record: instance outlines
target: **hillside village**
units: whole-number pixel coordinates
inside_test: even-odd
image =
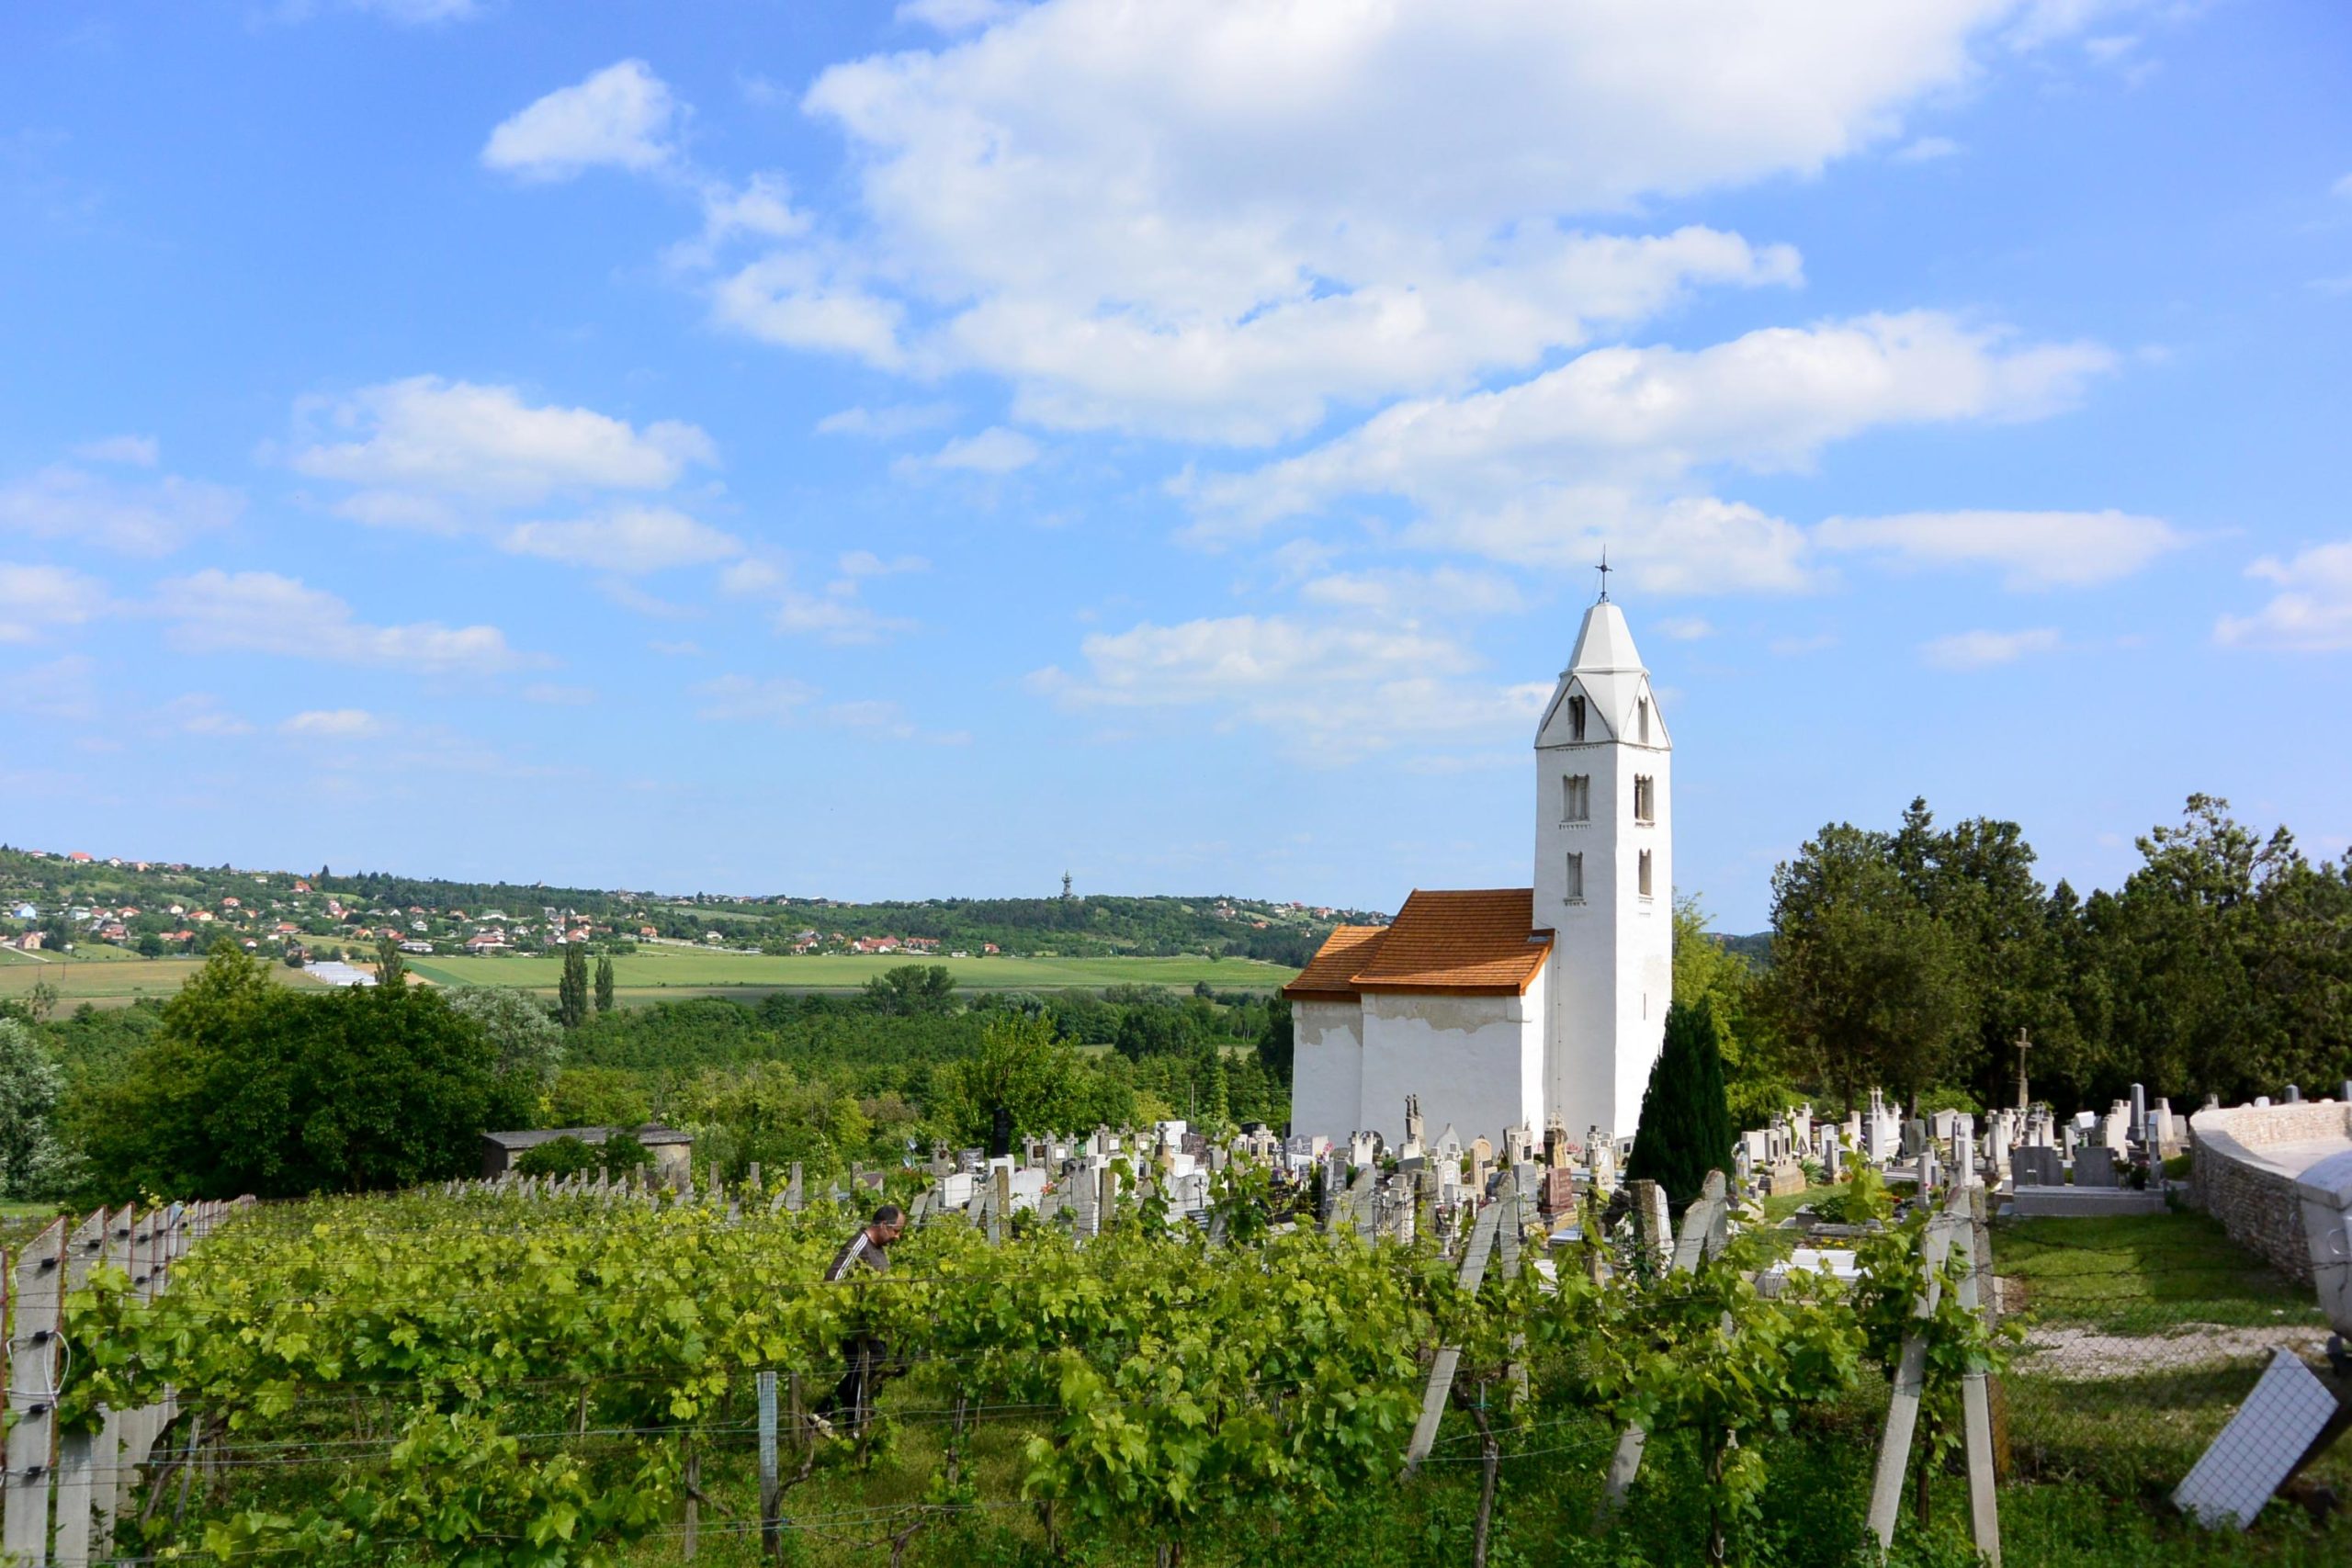
[[[690,896],[429,880],[198,865],[62,851],[0,847],[0,947],[42,956],[101,949],[148,957],[207,953],[226,934],[250,953],[293,965],[336,960],[390,938],[409,954],[440,956],[537,953],[582,944],[597,953],[628,953],[639,944],[700,947],[776,955],[849,954],[969,957],[1225,954],[1301,962],[1338,923],[1383,923],[1380,913],[1235,897],[1085,898],[1065,886],[1059,898],[861,904],[822,898],[697,893]]]

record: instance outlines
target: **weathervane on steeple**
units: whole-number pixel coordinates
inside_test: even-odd
[[[1601,558],[1597,570],[1600,575],[1600,589],[1599,596],[1599,603],[1609,603],[1609,596],[1607,582],[1607,577],[1611,569],[1607,563],[1605,541],[1601,549]]]

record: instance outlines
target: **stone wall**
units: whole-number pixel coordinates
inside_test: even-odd
[[[2318,1159],[2352,1145],[2352,1108],[2332,1100],[2304,1102],[2205,1110],[2190,1118],[2192,1201],[2221,1222],[2232,1238],[2300,1282],[2311,1283],[2314,1277],[2296,1190],[2297,1176]]]

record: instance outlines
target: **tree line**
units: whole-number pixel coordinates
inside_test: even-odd
[[[0,1196],[18,1200],[119,1203],[141,1194],[291,1196],[400,1187],[477,1170],[483,1130],[669,1123],[695,1134],[696,1164],[738,1178],[753,1160],[777,1169],[797,1160],[815,1179],[953,1146],[1182,1116],[1213,1128],[1288,1120],[1288,1008],[1258,996],[1116,987],[1111,993],[960,997],[940,966],[903,965],[855,997],[775,994],[754,1005],[711,998],[616,1010],[609,976],[573,950],[555,1009],[521,989],[410,985],[395,943],[379,944],[379,985],[326,991],[279,984],[268,966],[227,940],[171,1000],[51,1020],[46,997],[0,1003]]]
[[[2017,823],[1979,817],[1939,826],[1923,800],[1915,800],[1892,830],[1829,823],[1773,874],[1770,959],[1752,964],[1704,936],[1695,905],[1678,912],[1676,997],[1711,1002],[1736,1121],[1749,1126],[1797,1095],[1849,1107],[1877,1085],[1907,1103],[1989,1106],[2012,1102],[2023,1030],[2032,1097],[2063,1110],[2103,1106],[2138,1081],[2187,1111],[2212,1094],[2232,1104],[2297,1083],[2314,1095],[2352,1076],[2352,859],[2312,860],[2283,826],[2267,835],[2233,818],[2226,800],[2189,796],[2181,818],[2136,840],[2141,863],[2119,888],[2081,895],[2064,880],[2046,887],[2034,873],[2036,855]]]

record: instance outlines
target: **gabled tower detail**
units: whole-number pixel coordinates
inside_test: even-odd
[[[1568,666],[1562,673],[1535,738],[1534,924],[1555,931],[1545,1100],[1579,1139],[1590,1124],[1622,1137],[1634,1133],[1649,1072],[1659,1051],[1672,979],[1671,740],[1622,611],[1604,596],[1587,610]]]

